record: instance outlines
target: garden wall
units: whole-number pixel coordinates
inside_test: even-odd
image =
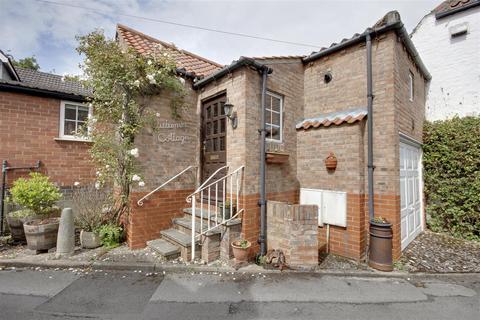
[[[318,265],[318,251],[317,226],[318,220],[317,216],[318,208],[314,205],[291,205],[286,203],[273,201],[268,201],[267,208],[267,246],[269,250],[274,249],[278,249],[282,250],[285,256],[287,265],[293,268],[312,268]]]

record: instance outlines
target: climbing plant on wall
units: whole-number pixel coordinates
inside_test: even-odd
[[[179,78],[175,64],[168,52],[159,48],[150,55],[142,55],[131,49],[121,47],[118,42],[112,39],[107,39],[101,31],[96,31],[78,38],[78,46],[77,51],[85,57],[82,67],[84,73],[85,85],[92,90],[90,105],[93,109],[93,115],[89,120],[85,129],[93,142],[91,149],[91,154],[97,168],[97,185],[110,183],[114,185],[118,198],[114,216],[117,221],[128,209],[129,199],[132,185],[137,184],[142,187],[144,183],[138,168],[137,159],[144,150],[135,146],[135,139],[142,129],[148,126],[155,127],[155,119],[157,115],[149,106],[149,98],[154,95],[168,94],[171,104],[172,116],[178,116],[177,109],[183,102],[184,94],[184,80]]]
[[[427,222],[430,228],[435,231],[447,232],[457,237],[474,240],[480,240],[480,117],[470,117],[460,118],[456,117],[449,120],[426,123],[424,131],[424,167]]]

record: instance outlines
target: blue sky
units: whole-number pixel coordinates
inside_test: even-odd
[[[223,64],[227,64],[241,56],[307,54],[317,49],[245,38],[174,26],[118,15],[126,14],[175,22],[296,42],[326,46],[360,32],[372,25],[390,10],[398,10],[409,33],[423,17],[442,1],[400,1],[365,1],[361,0],[353,1],[171,1],[149,0],[50,0],[56,2],[94,8],[96,12],[56,5],[35,0],[0,0],[0,49],[18,58],[35,55],[43,71],[61,74],[80,74],[78,66],[82,59],[75,51],[76,44],[75,35],[88,33],[98,28],[103,29],[108,36],[114,37],[116,23],[122,23],[159,39],[174,43],[179,47],[193,52]]]

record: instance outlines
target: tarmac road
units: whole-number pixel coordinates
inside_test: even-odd
[[[148,274],[137,272],[86,272],[45,270],[41,271],[15,269],[0,271],[0,319],[195,319],[398,319],[480,319],[480,275],[474,274],[435,277],[431,276],[413,276],[401,278],[387,277],[350,277],[316,274],[280,274],[218,273]]]

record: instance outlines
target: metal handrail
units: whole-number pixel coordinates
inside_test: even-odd
[[[243,165],[232,172],[225,176],[217,180],[206,186],[201,189],[200,189],[201,187],[198,188],[197,191],[192,194],[192,195],[206,189],[207,188],[221,181],[221,180],[225,180],[227,177],[231,176],[237,172],[245,168],[244,167]]]
[[[156,188],[146,195],[139,200],[138,199],[137,203],[139,206],[143,206],[143,200],[147,199],[149,196],[156,192],[163,187],[169,183],[174,180],[187,171],[193,168],[197,168],[197,166],[189,166],[183,170],[168,180],[158,187]]]
[[[192,193],[186,197],[186,201],[189,203],[190,203],[191,197],[195,194],[210,180],[220,171],[226,168],[227,168],[228,171],[228,166],[224,166],[218,169],[211,175]]]
[[[189,196],[191,205],[192,210],[191,213],[192,218],[191,227],[191,260],[194,261],[195,257],[195,246],[197,239],[206,233],[237,218],[239,214],[243,212],[245,208],[240,208],[240,197],[241,183],[243,176],[243,165],[232,172],[217,180],[207,185],[204,182],[193,194]],[[197,219],[196,208],[197,194],[199,195],[200,207],[198,208],[200,212],[200,226],[198,234],[196,234],[196,217]],[[227,188],[229,192],[230,204],[230,215],[226,218],[226,201],[228,201],[227,194]],[[218,212],[219,202],[219,186],[223,205],[220,213]],[[206,211],[207,227],[205,231],[203,227],[204,221],[204,210]],[[206,192],[208,196],[206,209],[204,207],[204,192]],[[213,205],[211,201],[212,192],[214,195]],[[234,215],[233,211],[234,203],[236,207],[236,211]],[[230,183],[230,187],[227,187],[228,179]],[[214,188],[213,193],[211,189],[212,185]],[[215,209],[212,211],[212,204]],[[221,215],[221,220],[219,220],[219,215]],[[213,176],[212,175],[207,181]]]

